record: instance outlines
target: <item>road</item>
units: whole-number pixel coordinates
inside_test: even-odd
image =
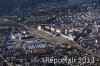
[[[70,46],[76,47],[76,48],[81,50],[96,57],[100,59],[100,55],[97,54],[88,49],[84,48],[75,42],[73,41],[71,41],[65,38],[60,36],[58,37],[59,36],[54,36],[50,34],[43,31],[40,31],[36,29],[28,27],[27,26],[23,24],[17,23],[18,25],[22,26],[27,29],[29,30],[30,34],[34,35],[35,33],[35,35],[45,39],[51,42],[58,42],[58,44],[62,46],[62,47],[66,45],[61,44],[64,43]]]
[[[56,36],[51,35],[53,34],[45,33],[47,32],[36,30],[38,29],[31,28],[26,25],[12,21],[10,21],[17,24],[29,30],[29,31],[31,35],[35,35],[36,37],[43,38],[47,41],[53,43],[58,44],[63,47],[64,47],[66,46],[61,43],[63,43],[70,46],[76,47],[76,48],[81,50],[87,53],[96,57],[100,59],[100,55],[97,54],[93,52],[88,49],[84,48],[75,42],[73,41],[71,41],[66,38],[59,36],[60,37]],[[11,66],[13,65],[10,65],[8,62],[9,66]]]
[[[0,58],[1,56],[3,60],[4,59],[3,62],[4,60],[4,62],[8,64],[8,66],[14,66],[5,59],[3,57],[2,53],[1,55],[0,53]]]

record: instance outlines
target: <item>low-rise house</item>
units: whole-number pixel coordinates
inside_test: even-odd
[[[42,30],[42,26],[38,26],[38,30]]]
[[[37,29],[40,30],[44,30],[45,26],[47,26],[47,24],[42,24],[38,25]]]
[[[60,29],[56,29],[56,32],[61,33],[61,30]]]
[[[51,27],[51,31],[55,31],[54,32],[56,31],[55,27]]]
[[[46,29],[50,29],[50,26],[45,26]]]
[[[17,34],[12,34],[10,38],[12,39],[10,40],[15,40],[28,39],[33,37],[28,33],[15,33]]]

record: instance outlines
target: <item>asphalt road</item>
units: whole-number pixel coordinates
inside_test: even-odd
[[[10,63],[5,59],[4,59],[2,54],[0,54],[0,58],[1,57],[5,60],[3,61],[9,65],[7,66],[14,66]]]
[[[76,47],[76,48],[81,50],[96,57],[100,59],[100,55],[97,54],[88,49],[84,48],[75,42],[73,41],[71,41],[66,38],[60,36],[58,37],[59,36],[54,36],[50,34],[43,31],[40,31],[36,29],[25,26],[27,25],[16,23],[21,26],[22,26],[27,29],[29,30],[30,34],[34,35],[34,34],[49,41],[54,42],[58,42],[59,45],[64,46],[66,46],[61,43],[64,43],[70,46]]]
[[[70,46],[76,47],[76,48],[81,50],[87,53],[96,57],[100,59],[100,55],[91,51],[91,50],[84,48],[75,42],[73,41],[71,41],[66,38],[59,36],[60,37],[56,36],[51,35],[53,34],[45,33],[47,32],[36,30],[38,29],[31,28],[23,24],[17,23],[13,21],[10,21],[17,24],[29,30],[30,34],[33,35],[34,35],[40,38],[43,38],[47,41],[53,43],[58,44],[63,47],[67,47],[61,43],[63,43]],[[12,66],[11,64],[10,66]]]

